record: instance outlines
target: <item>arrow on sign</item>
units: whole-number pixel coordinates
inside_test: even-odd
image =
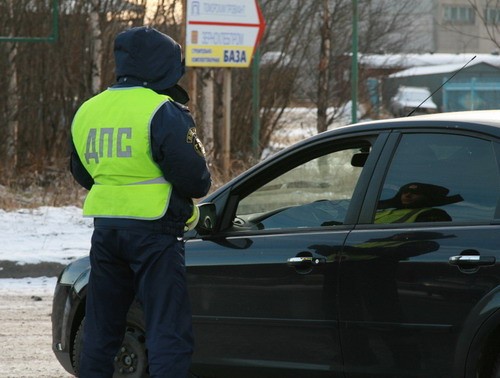
[[[265,21],[257,0],[187,0],[186,61],[186,66],[213,67],[249,67],[256,47],[259,43],[265,30]]]

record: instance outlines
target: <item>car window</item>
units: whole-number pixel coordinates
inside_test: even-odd
[[[474,137],[448,134],[407,134],[402,137],[387,174],[374,218],[374,223],[402,223],[427,221],[436,222],[488,222],[493,220],[500,190],[499,171],[492,142]]]
[[[239,202],[234,222],[235,228],[240,230],[253,229],[271,229],[307,227],[323,227],[343,224],[347,210],[364,163],[369,153],[370,147],[366,144],[352,148],[336,151],[310,160],[291,169],[268,182],[254,191]]]

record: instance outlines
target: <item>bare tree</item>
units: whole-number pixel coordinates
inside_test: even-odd
[[[213,161],[214,153],[214,72],[212,68],[201,69],[201,95],[200,118],[202,122],[200,129],[207,155],[207,159],[210,163]]]
[[[273,132],[278,128],[280,118],[287,107],[291,104],[295,97],[295,90],[298,82],[300,65],[308,56],[308,48],[313,28],[310,16],[317,9],[316,1],[294,0],[285,2],[269,0],[263,0],[261,4],[266,22],[266,31],[261,42],[261,54],[263,58],[260,65],[260,97],[261,101],[260,118],[260,134],[258,143],[261,148],[268,145]],[[233,71],[233,97],[231,102],[232,108],[231,153],[234,171],[240,170],[255,162],[250,141],[252,133],[252,69],[239,69]],[[221,128],[222,112],[220,103],[215,109],[214,129],[216,134]],[[216,81],[216,99],[220,98],[222,81]],[[216,144],[215,151],[219,150],[218,135],[215,136]]]
[[[16,172],[17,164],[18,133],[19,123],[17,118],[19,105],[18,77],[16,60],[17,54],[17,44],[8,42],[6,48],[8,52],[8,61],[9,63],[6,72],[8,80],[8,84],[7,89],[9,94],[7,98],[6,108],[7,118],[7,125],[5,142],[6,154],[6,169],[2,170],[7,180],[10,180],[11,176]]]
[[[261,47],[262,57],[272,54],[273,58],[261,64],[261,116],[260,147],[267,146],[271,137],[279,126],[281,118],[286,108],[297,103],[307,102],[316,107],[318,116],[317,132],[325,131],[338,116],[342,108],[351,98],[350,82],[352,13],[352,0],[327,0],[317,1],[295,0],[283,2],[269,0],[261,2],[267,24],[266,31]],[[360,34],[360,51],[368,53],[384,51],[398,51],[406,42],[412,31],[410,17],[415,6],[415,2],[411,0],[402,0],[397,3],[387,0],[363,0],[359,4]],[[232,155],[235,162],[243,161],[252,163],[249,139],[251,133],[251,90],[242,92],[234,88],[237,94],[232,101]],[[250,70],[239,70],[233,74],[233,87],[240,87],[250,88],[252,79]],[[361,71],[359,81],[363,83],[363,75]]]
[[[18,120],[19,100],[18,76],[17,63],[17,53],[18,51],[17,44],[13,42],[8,42],[5,46],[7,53],[7,59],[6,76],[8,81],[7,90],[6,109],[6,123],[7,127],[5,133],[5,168],[0,171],[5,178],[8,183],[16,171],[17,163],[18,132],[19,124]],[[14,9],[15,5],[13,0],[6,1],[6,12],[12,20],[7,31],[9,37],[14,37],[16,34],[15,26]]]
[[[328,94],[330,90],[330,70],[331,48],[331,12],[328,5],[329,1],[327,0],[322,0],[321,9],[321,20],[322,20],[320,28],[320,45],[318,71],[318,85],[317,89],[318,93],[317,112],[317,129],[319,133],[327,130],[327,118],[328,98]]]
[[[100,0],[91,0],[91,9],[89,17],[89,26],[91,38],[92,65],[91,74],[91,86],[93,94],[97,94],[101,89],[102,81],[102,40],[100,20]]]
[[[305,66],[304,85],[304,94],[317,108],[318,116],[317,131],[322,132],[338,118],[344,107],[351,99],[351,84],[350,80],[352,45],[352,10],[353,2],[349,0],[328,0],[328,4],[322,4],[322,10],[320,18],[316,23],[319,28],[319,43],[310,47],[312,51],[316,50],[319,57],[317,66],[309,64]],[[408,0],[401,0],[396,3],[388,0],[367,0],[359,2],[358,10],[359,20],[359,51],[365,53],[393,52],[400,51],[411,35],[412,29],[412,15],[416,6],[415,2]],[[362,103],[366,94],[364,88],[358,88]],[[358,83],[363,83],[365,78],[360,70]],[[327,49],[330,56],[325,56]],[[323,12],[330,11],[328,16]]]
[[[9,90],[0,92],[0,126],[0,135],[10,147],[0,149],[0,184],[5,183],[8,173],[42,185],[54,182],[55,178],[66,173],[67,158],[71,120],[80,104],[115,81],[113,50],[114,36],[123,29],[147,23],[183,42],[184,38],[182,8],[184,0],[91,0],[59,0],[59,35],[56,43],[0,43],[0,71],[9,74],[0,76],[0,86]],[[260,133],[258,143],[261,149],[265,148],[276,131],[287,108],[304,103],[317,107],[320,121],[318,130],[323,130],[333,121],[326,109],[337,108],[349,99],[349,89],[351,0],[290,0],[286,1],[260,0],[267,26],[261,43],[260,82]],[[394,51],[399,40],[394,37],[401,28],[404,6],[412,0],[391,1],[387,0],[360,0],[360,52]],[[232,107],[231,154],[234,170],[240,170],[255,162],[250,141],[252,133],[252,69],[234,69],[232,75]],[[42,36],[51,34],[51,0],[0,0],[0,35]],[[199,77],[198,93],[192,98],[205,107],[193,109],[213,157],[213,164],[216,169],[222,129],[221,70],[205,70]],[[187,88],[194,71],[189,69],[181,84]],[[213,92],[208,84],[213,74]]]
[[[0,124],[7,126],[0,128],[0,134],[10,147],[1,150],[0,183],[7,183],[9,177],[25,176],[27,181],[43,184],[52,181],[52,173],[66,172],[69,132],[69,125],[76,109],[86,99],[114,81],[114,66],[112,56],[112,41],[117,32],[125,27],[144,22],[144,1],[94,0],[90,3],[86,1],[60,0],[59,5],[59,36],[55,43],[29,41],[0,43],[4,58],[0,59],[0,71],[8,74],[0,76],[0,86],[9,89],[0,95]],[[0,36],[38,37],[51,35],[52,1],[10,0],[0,3]]]
[[[460,28],[453,28],[454,32],[473,38],[476,38],[488,40],[492,42],[496,49],[500,51],[500,0],[468,0],[468,2],[471,6],[477,18],[483,27],[484,34],[480,35],[477,34],[465,33]]]

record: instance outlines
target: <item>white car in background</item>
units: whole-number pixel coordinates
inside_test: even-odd
[[[390,112],[396,117],[401,117],[408,116],[414,109],[415,111],[412,115],[438,113],[438,106],[432,100],[430,91],[424,87],[400,86],[395,96],[390,99]]]

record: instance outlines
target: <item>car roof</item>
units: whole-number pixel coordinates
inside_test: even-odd
[[[500,110],[480,110],[476,111],[448,112],[387,119],[379,120],[373,120],[342,126],[314,135],[296,143],[278,152],[267,160],[277,158],[291,150],[300,149],[304,146],[316,143],[330,138],[347,134],[355,134],[359,133],[402,130],[404,129],[433,128],[463,130],[486,134],[500,138]],[[256,167],[266,163],[262,161],[256,165]]]
[[[491,133],[496,136],[500,136],[500,110],[480,110],[476,111],[448,112],[413,116],[380,120],[372,120],[343,126],[330,131],[340,130],[345,131],[383,129],[393,129],[430,126],[428,127],[451,127],[469,129],[482,132]]]
[[[338,127],[309,137],[292,145],[275,154],[280,155],[292,149],[300,148],[305,145],[347,134],[353,134],[370,132],[391,131],[401,130],[405,129],[434,128],[462,130],[486,134],[500,138],[500,110],[480,110],[472,111],[437,113],[379,120],[370,120]]]
[[[500,110],[485,110],[481,111],[472,111],[439,113],[381,120],[374,120],[347,125],[335,128],[307,138],[292,145],[280,151],[275,154],[251,167],[246,171],[230,180],[224,185],[203,200],[202,202],[209,201],[215,197],[227,187],[232,185],[243,177],[250,177],[262,167],[273,161],[279,160],[285,155],[292,150],[299,150],[306,146],[312,145],[316,143],[321,143],[326,139],[330,139],[337,136],[341,137],[346,134],[363,134],[371,132],[390,131],[416,128],[438,128],[447,129],[464,130],[487,134],[500,138]]]

